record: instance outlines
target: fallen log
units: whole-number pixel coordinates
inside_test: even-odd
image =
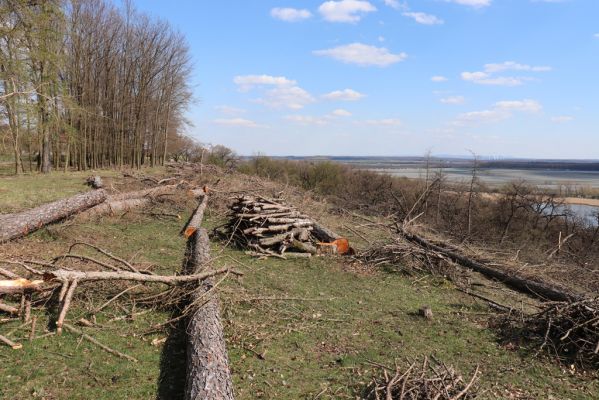
[[[544,300],[559,301],[580,301],[583,297],[573,293],[564,288],[547,284],[547,283],[531,280],[514,273],[511,273],[492,268],[480,262],[469,258],[450,249],[434,244],[427,240],[415,234],[409,232],[404,229],[399,229],[399,233],[409,241],[422,247],[442,254],[457,263],[480,273],[490,278],[495,279],[512,288]]]
[[[30,292],[40,290],[40,284],[44,282],[40,280],[29,281],[31,280],[20,278],[19,279],[7,280],[0,280],[0,294],[30,293]]]
[[[80,194],[40,206],[23,212],[5,215],[1,217],[0,232],[0,243],[4,242],[25,236],[51,223],[59,221],[73,215],[84,211],[105,201],[107,197],[106,192],[101,189]]]
[[[196,290],[190,300],[192,304],[198,303],[189,318],[187,329],[188,334],[187,343],[187,375],[185,393],[185,400],[226,400],[234,398],[232,382],[220,315],[218,299],[213,289],[214,283],[212,279],[205,279],[200,282],[200,290]],[[190,233],[187,243],[184,270],[184,274],[200,274],[207,269],[210,259],[210,249],[207,231],[200,226],[207,201],[207,195],[205,195],[184,229],[185,233]]]
[[[80,282],[99,281],[130,281],[150,283],[160,283],[170,285],[178,285],[205,279],[210,278],[216,275],[227,273],[242,275],[242,273],[228,268],[223,268],[216,270],[209,270],[207,269],[197,273],[186,275],[155,275],[125,271],[83,271],[64,269],[48,270],[43,273],[45,282],[54,280],[61,281],[76,281]]]
[[[174,193],[179,185],[168,185],[137,191],[117,194],[108,197],[105,202],[94,207],[80,214],[78,218],[82,220],[86,220],[96,218],[103,215],[112,215],[129,211],[133,209],[140,208],[150,205],[154,198],[160,196]]]

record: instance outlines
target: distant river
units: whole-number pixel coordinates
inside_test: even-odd
[[[479,169],[478,178],[490,187],[498,187],[513,181],[523,180],[538,186],[548,188],[557,188],[561,186],[582,186],[592,188],[599,188],[599,171],[542,170],[524,169]],[[417,179],[423,178],[427,175],[425,168],[367,168],[371,171]],[[599,211],[599,207],[587,205],[570,204],[566,205],[578,216],[584,219],[592,226],[597,226],[597,220],[595,216]],[[443,172],[449,180],[456,182],[465,182],[470,179],[472,171],[468,168],[444,168]],[[437,170],[432,170],[431,174],[435,174]]]
[[[492,187],[496,187],[501,186],[512,181],[524,180],[532,184],[548,188],[556,188],[559,186],[582,186],[595,188],[599,188],[599,171],[580,171],[558,170],[513,169],[504,169],[487,168],[478,170],[478,175],[481,181]],[[395,176],[402,176],[410,178],[424,178],[427,171],[423,168],[367,168],[370,170],[376,172],[389,174]],[[443,171],[447,178],[456,182],[470,180],[471,173],[471,169],[467,168],[444,168]],[[432,170],[433,175],[437,170]]]
[[[570,205],[565,206],[573,211],[577,216],[582,218],[588,222],[592,226],[598,226],[597,215],[599,212],[599,207],[594,206],[573,204],[568,204]]]

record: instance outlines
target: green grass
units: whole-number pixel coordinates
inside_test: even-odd
[[[93,174],[90,172],[84,172],[70,173],[54,172],[44,176],[37,174],[25,174],[21,176],[0,177],[0,214],[5,213],[9,213],[23,210],[72,195],[89,190],[85,184],[85,178]],[[114,175],[116,173],[103,171],[101,175],[106,176]]]
[[[373,361],[387,365],[432,355],[458,368],[468,377],[478,364],[482,372],[483,399],[508,398],[507,393],[519,388],[534,398],[591,399],[599,397],[599,384],[594,375],[571,374],[567,369],[546,359],[536,358],[524,350],[509,350],[503,347],[493,331],[487,327],[488,307],[454,290],[450,283],[438,277],[410,278],[391,271],[353,272],[348,259],[314,258],[307,260],[255,260],[232,248],[222,249],[222,243],[213,242],[214,264],[234,266],[245,273],[242,279],[228,278],[219,287],[223,320],[237,399],[310,399],[322,392],[320,399],[354,399],[376,372],[366,361]],[[143,314],[132,321],[106,322],[113,317],[123,315],[132,306],[125,295],[122,300],[104,310],[97,318],[102,328],[82,328],[96,339],[139,360],[134,363],[115,357],[70,333],[23,343],[22,351],[0,346],[0,398],[19,399],[39,398],[54,399],[142,399],[155,398],[159,392],[162,398],[178,398],[183,383],[184,346],[176,331],[161,331],[146,335],[140,334],[171,317],[165,310]],[[76,224],[43,230],[14,245],[35,254],[36,248],[44,248],[44,254],[60,254],[74,241],[84,238],[119,255],[157,266],[153,271],[179,271],[183,257],[184,240],[177,235],[182,223],[178,220],[155,220],[138,214],[105,218],[99,223]],[[68,315],[71,322],[86,314],[84,307],[97,306],[121,288],[107,288],[94,294],[92,284],[79,289],[76,306]],[[18,328],[18,322],[0,324],[0,334],[16,329],[11,338],[27,337],[30,327]],[[57,183],[66,181],[65,189],[56,189],[55,196],[65,195],[82,177],[56,176]],[[424,305],[430,305],[435,313],[432,322],[419,317],[416,312]],[[151,341],[168,337],[167,346],[152,346]],[[12,199],[23,197],[20,187],[9,191]],[[209,212],[208,225],[213,227],[218,221]],[[284,298],[288,300],[258,300],[266,297]],[[40,311],[40,321],[48,321]],[[37,180],[34,185],[47,185]]]

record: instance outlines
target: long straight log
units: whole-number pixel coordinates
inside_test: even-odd
[[[109,196],[104,203],[98,205],[80,214],[78,218],[82,220],[91,219],[104,215],[111,215],[128,211],[133,209],[140,208],[150,205],[154,197],[174,193],[178,186],[176,185],[166,185],[138,191],[121,193],[116,195]]]
[[[203,270],[197,273],[185,275],[179,275],[175,276],[169,275],[154,275],[125,271],[84,271],[60,269],[44,271],[44,280],[73,281],[83,282],[96,281],[130,281],[150,283],[160,283],[170,285],[178,285],[210,278],[216,275],[226,273],[230,273],[238,275],[243,274],[228,268],[224,268],[216,270]],[[39,281],[33,281],[33,283],[39,285]]]
[[[12,214],[2,216],[0,226],[0,243],[22,237],[43,227],[51,223],[59,221],[77,213],[84,211],[105,201],[107,197],[106,192],[101,189],[80,194],[40,206],[23,212]]]
[[[464,256],[454,251],[434,244],[419,236],[401,229],[400,234],[408,240],[426,249],[431,249],[448,257],[460,265],[481,273],[486,276],[497,280],[517,290],[545,300],[560,301],[576,301],[581,300],[582,296],[569,292],[567,289],[528,279],[519,275],[498,270]]]
[[[212,289],[215,282],[211,279],[206,279],[200,282],[200,290],[195,291],[191,301],[200,303],[190,317],[187,329],[188,334],[187,345],[187,375],[185,393],[185,400],[225,400],[234,399],[232,382],[220,315],[218,298]],[[186,260],[184,267],[184,274],[198,274],[207,269],[210,261],[210,247],[207,231],[200,227],[207,199],[205,194],[202,201],[190,219],[184,230],[191,233],[187,241]]]

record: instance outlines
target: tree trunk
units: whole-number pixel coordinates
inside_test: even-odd
[[[0,216],[0,243],[4,242],[24,236],[41,228],[46,225],[63,219],[69,216],[90,208],[105,201],[107,197],[105,190],[98,190],[80,194],[69,198],[60,200],[47,204],[22,212]]]
[[[579,295],[571,292],[564,288],[542,282],[534,281],[516,274],[498,270],[462,255],[451,249],[436,245],[417,235],[401,230],[399,233],[409,241],[414,243],[426,249],[430,249],[444,255],[460,265],[478,272],[490,278],[495,279],[512,288],[543,300],[562,301],[576,301],[583,298]]]
[[[188,334],[187,345],[187,376],[185,392],[185,400],[223,400],[234,399],[232,382],[219,310],[220,306],[216,293],[212,290],[214,283],[211,277],[200,282],[200,290],[196,291],[190,300],[201,304],[192,312],[187,329]],[[188,239],[186,253],[185,274],[196,274],[200,273],[208,268],[210,259],[210,248],[207,230],[199,228],[207,200],[205,195],[200,205],[188,223],[187,230],[191,228],[195,229]]]

